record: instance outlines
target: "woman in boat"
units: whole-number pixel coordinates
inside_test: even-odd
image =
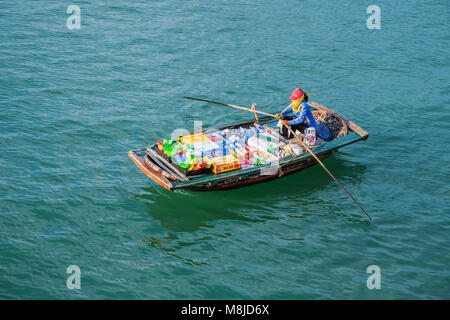
[[[277,119],[283,118],[282,121],[286,124],[290,126],[293,131],[299,130],[303,134],[306,128],[311,127],[316,128],[316,123],[314,117],[307,103],[310,94],[304,93],[300,88],[296,88],[289,99],[293,102],[288,106],[280,113],[276,114]],[[290,139],[291,134],[285,126],[282,126],[282,135]],[[294,117],[286,115],[292,112],[294,115]]]

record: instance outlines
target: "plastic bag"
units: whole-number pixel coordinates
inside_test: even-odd
[[[330,141],[331,137],[331,134],[329,129],[328,126],[322,123],[316,123],[316,133],[318,137],[325,141]]]

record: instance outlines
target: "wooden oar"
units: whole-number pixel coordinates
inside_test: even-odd
[[[302,137],[300,137],[292,130],[290,126],[282,122],[285,127],[290,131],[293,136],[297,137],[303,146],[315,159],[324,169],[341,188],[350,198],[358,207],[370,220],[372,219],[356,200],[334,176],[326,167],[322,162],[307,145],[303,142]],[[231,107],[237,109],[247,111],[254,113],[257,113],[279,119],[275,115],[261,111],[229,104],[204,99],[189,97],[183,97],[189,99],[217,104]]]

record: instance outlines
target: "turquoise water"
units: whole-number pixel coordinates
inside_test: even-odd
[[[450,299],[449,244],[449,177],[448,137],[450,133],[449,36],[450,5],[448,1],[381,1],[373,2],[265,1],[76,1],[65,4],[55,1],[3,1],[0,5],[0,281],[0,298],[61,299],[166,299],[170,298],[331,299]],[[346,147],[324,162],[375,219],[371,224],[321,168],[317,166],[282,179],[237,190],[210,193],[168,192],[144,176],[128,157],[127,150],[142,148],[169,134],[177,127],[193,131],[194,121],[202,120],[205,128],[249,119],[249,114],[181,98],[186,94],[246,106],[253,103],[269,113],[282,109],[295,86],[307,90],[312,100],[336,110],[370,132],[369,140]],[[81,30],[66,29],[66,10],[69,3],[81,6]],[[381,30],[368,30],[366,9],[371,3],[381,6]],[[368,290],[366,267],[375,264],[381,268],[381,290]],[[81,290],[68,290],[66,268],[72,264],[81,268]]]

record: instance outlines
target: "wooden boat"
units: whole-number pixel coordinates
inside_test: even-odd
[[[231,189],[246,186],[279,178],[299,171],[309,167],[318,162],[307,152],[297,155],[293,155],[278,161],[276,170],[271,174],[267,174],[266,168],[272,164],[263,165],[216,174],[202,174],[191,176],[186,176],[179,167],[172,163],[166,158],[156,152],[157,145],[155,144],[144,149],[129,151],[128,155],[142,171],[150,178],[165,188],[169,190],[183,189],[195,191],[210,191]],[[309,104],[315,117],[325,117],[332,118],[338,121],[341,126],[339,135],[330,141],[313,147],[312,151],[322,160],[330,156],[340,148],[345,146],[368,138],[368,133],[354,123],[335,112],[317,103],[311,102]],[[253,125],[255,120],[228,125],[216,128],[222,130],[229,128],[247,127]],[[260,117],[258,124],[267,124],[277,122],[272,117]]]

